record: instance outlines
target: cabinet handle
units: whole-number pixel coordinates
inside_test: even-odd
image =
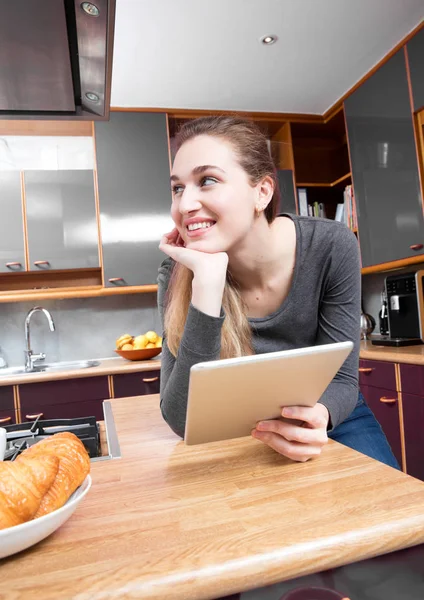
[[[107,280],[111,283],[124,282],[124,279],[121,277],[118,277],[114,278],[109,278],[109,280]]]
[[[415,251],[416,250],[421,250],[424,246],[423,244],[415,244],[410,246],[410,249]]]
[[[39,417],[41,418],[45,415],[42,413],[38,413],[40,414],[28,415],[30,414],[25,415],[25,418],[30,420],[34,420],[38,418]]]
[[[388,404],[391,404],[396,403],[397,399],[395,398],[388,398],[383,396],[383,397],[380,398],[380,402]]]
[[[157,375],[156,377],[150,378],[143,378],[142,380],[143,382],[148,383],[158,381],[159,377]]]
[[[49,261],[43,260],[41,261],[36,261],[34,262],[34,266],[38,266],[36,267],[43,266],[50,266],[50,265]]]
[[[18,262],[9,262],[4,265],[8,268],[13,269],[15,267],[23,268],[22,267],[22,263]]]
[[[0,424],[2,424],[10,422],[12,419],[12,417],[11,416],[7,416],[9,417],[0,418]]]
[[[373,368],[359,368],[359,372],[362,373],[370,373],[375,369]]]

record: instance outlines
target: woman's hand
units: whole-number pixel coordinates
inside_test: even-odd
[[[175,227],[171,232],[164,235],[160,243],[159,248],[174,260],[190,269],[193,273],[192,294],[192,304],[199,310],[212,316],[219,316],[221,311],[222,297],[226,279],[226,275],[228,263],[228,256],[225,252],[213,253],[208,253],[186,248],[178,231]]]
[[[329,415],[327,408],[322,404],[318,403],[313,407],[291,407],[282,409],[282,416],[286,419],[301,421],[301,424],[295,423],[285,420],[271,420],[260,422],[252,432],[252,436],[268,445],[281,454],[294,461],[304,462],[321,454],[322,448],[328,441],[327,430]]]

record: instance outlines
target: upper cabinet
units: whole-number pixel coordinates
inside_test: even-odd
[[[112,112],[109,122],[96,122],[95,128],[102,248],[105,286],[136,286],[156,283],[158,268],[165,255],[157,248],[162,235],[173,227],[170,217],[171,197],[167,121],[166,115],[160,113]]]
[[[407,51],[411,84],[414,110],[416,112],[424,108],[424,27],[407,43]]]
[[[29,259],[29,271],[44,271],[52,269],[74,269],[99,267],[98,234],[94,190],[94,174],[92,170],[34,170],[24,172]]]
[[[0,210],[1,214],[0,221],[0,272],[10,273],[15,272],[19,272],[25,269],[24,234],[22,224],[21,180],[20,172],[15,171],[0,171]]]
[[[355,192],[360,243],[363,267],[371,266],[424,254],[424,233],[423,210],[416,149],[404,51],[402,49],[381,67],[345,100],[345,109],[353,182]]]

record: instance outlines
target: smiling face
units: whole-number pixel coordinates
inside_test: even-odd
[[[171,176],[173,200],[171,214],[177,228],[187,247],[206,252],[227,252],[246,236],[255,223],[255,211],[260,195],[259,186],[252,185],[246,172],[240,165],[233,147],[230,142],[216,136],[200,135],[184,143],[177,152],[174,162]]]

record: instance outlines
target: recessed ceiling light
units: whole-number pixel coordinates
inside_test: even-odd
[[[270,45],[274,43],[278,40],[278,37],[274,35],[265,35],[267,36],[263,36],[260,41],[265,45]]]
[[[97,6],[90,2],[81,2],[81,7],[87,14],[91,16],[98,17],[100,13],[100,12]]]
[[[99,100],[99,96],[96,94],[92,92],[87,92],[85,95],[85,96],[89,101],[94,102],[98,102]]]

